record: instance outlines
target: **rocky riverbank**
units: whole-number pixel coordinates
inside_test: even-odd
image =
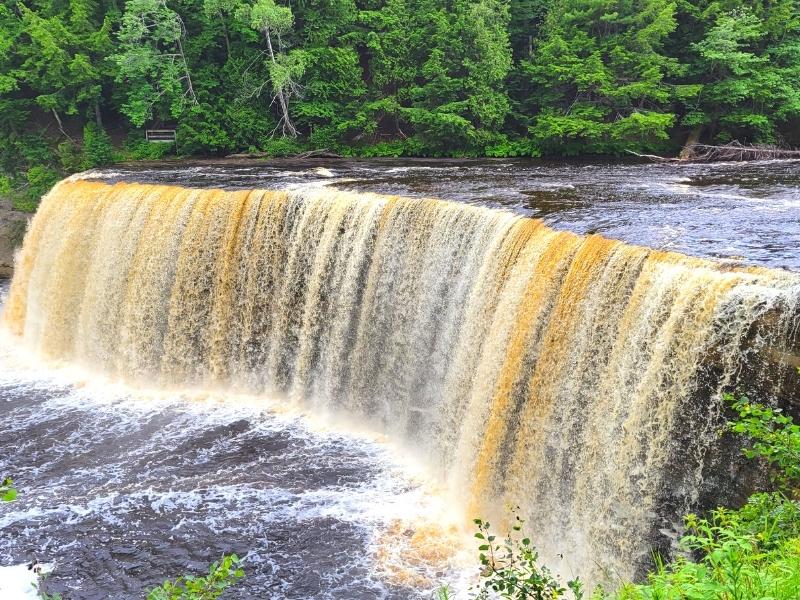
[[[9,200],[0,199],[0,277],[9,277],[13,274],[14,254],[17,248],[21,245],[28,222],[32,214],[14,210]]]

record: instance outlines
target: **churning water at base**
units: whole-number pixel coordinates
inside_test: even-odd
[[[456,535],[447,530],[448,517],[442,509],[441,498],[425,493],[422,480],[414,477],[385,444],[311,425],[307,419],[271,411],[261,401],[222,394],[146,393],[108,382],[77,383],[71,370],[49,370],[9,347],[7,337],[0,346],[0,409],[5,429],[0,434],[0,473],[13,473],[21,493],[18,502],[0,505],[0,566],[27,562],[33,557],[56,564],[47,579],[48,592],[59,591],[68,599],[142,598],[144,588],[184,573],[199,573],[224,553],[235,552],[244,558],[247,576],[227,598],[397,598],[428,598],[425,592],[453,574],[446,569]]]
[[[596,581],[632,578],[649,562],[651,549],[669,543],[663,533],[686,508],[723,501],[736,487],[726,476],[736,450],[720,446],[721,391],[741,387],[767,400],[796,395],[788,369],[795,357],[800,276],[785,271],[732,266],[549,229],[540,222],[499,211],[436,201],[322,190],[293,192],[196,190],[175,187],[66,181],[47,195],[27,235],[3,318],[8,335],[38,355],[133,383],[177,391],[187,386],[272,399],[386,434],[441,479],[462,518],[480,515],[502,523],[509,506],[518,506],[544,556],[563,572]],[[364,554],[380,519],[362,505],[410,506],[402,494],[417,493],[386,476],[388,456],[339,435],[308,442],[300,424],[276,426],[272,416],[231,404],[201,408],[185,402],[153,412],[140,396],[89,404],[81,390],[57,394],[49,384],[38,406],[28,406],[32,393],[26,392],[14,421],[32,429],[21,438],[36,448],[58,446],[34,427],[56,405],[52,426],[58,439],[87,444],[86,453],[117,458],[95,468],[75,461],[77,473],[94,472],[98,481],[77,506],[96,506],[112,515],[116,501],[144,522],[159,522],[162,510],[172,511],[156,530],[182,523],[208,534],[244,553],[261,534],[244,527],[228,532],[224,520],[248,500],[247,527],[268,520],[289,541],[309,539],[309,551],[286,550],[286,560],[270,571],[292,596],[321,561],[316,581],[339,598],[375,597],[379,568],[351,560]],[[424,545],[427,529],[387,525],[380,549],[366,555],[394,564],[404,544]],[[410,552],[412,564],[423,555],[442,564],[437,545]],[[352,544],[341,562],[335,552],[338,528]],[[130,550],[168,543],[159,536],[124,546]],[[370,492],[367,504],[351,503],[353,488]],[[311,534],[294,515],[317,514]],[[288,473],[265,494],[262,487],[276,472]],[[128,480],[136,483],[120,501],[117,495]],[[336,588],[344,579],[354,586],[352,593]],[[194,521],[191,513],[220,506]],[[129,469],[127,477],[115,478],[116,468]],[[280,579],[295,568],[303,577]],[[169,498],[147,495],[152,487]]]

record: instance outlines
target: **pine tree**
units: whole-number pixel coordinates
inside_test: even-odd
[[[586,152],[617,153],[629,147],[644,148],[653,147],[667,139],[675,115],[669,110],[671,92],[664,79],[678,68],[676,61],[666,56],[662,50],[665,39],[675,28],[675,3],[658,0],[561,0],[554,3],[544,24],[542,36],[531,60],[523,62],[522,68],[530,79],[536,95],[523,104],[532,120],[529,133],[544,151],[569,153]]]

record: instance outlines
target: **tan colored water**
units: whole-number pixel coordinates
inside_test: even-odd
[[[714,262],[551,230],[537,221],[499,211],[444,202],[332,191],[294,192],[198,190],[164,186],[65,181],[47,195],[28,232],[3,317],[4,326],[45,357],[76,363],[132,382],[227,387],[288,395],[319,411],[353,416],[401,439],[439,473],[473,516],[504,517],[508,507],[518,505],[545,557],[568,556],[560,568],[593,579],[628,577],[646,560],[665,497],[689,505],[696,500],[708,454],[717,437],[720,391],[738,382],[778,396],[778,369],[765,358],[787,349],[800,296],[800,276],[779,270],[722,267]]]

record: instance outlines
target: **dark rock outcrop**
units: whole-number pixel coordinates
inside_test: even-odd
[[[32,216],[31,214],[18,211],[13,209],[10,201],[6,200],[0,200],[0,277],[9,277],[13,274],[14,255],[15,251],[21,244],[29,221]]]

